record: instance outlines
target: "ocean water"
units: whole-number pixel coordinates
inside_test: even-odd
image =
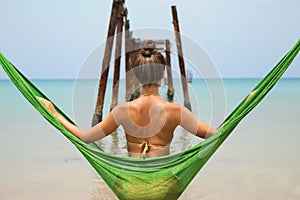
[[[300,78],[293,79],[281,79],[268,95],[239,125],[194,179],[180,199],[300,199],[300,125],[299,121],[300,105]],[[110,190],[87,162],[64,136],[46,122],[32,107],[12,84],[9,80],[0,80],[0,193],[0,199],[116,199]],[[214,127],[218,126],[259,81],[259,79],[247,79],[199,80],[195,79],[189,86],[189,90],[193,113],[201,120]],[[81,127],[85,129],[90,127],[98,83],[92,80],[33,80],[35,84]],[[98,142],[104,150],[121,155],[126,156],[126,145],[123,130],[119,129],[117,133]],[[182,151],[201,141],[178,127],[171,148],[172,152]],[[183,97],[179,80],[174,80],[175,94],[174,102],[183,104]],[[109,111],[112,88],[109,81],[105,103],[104,116]],[[120,83],[119,102],[124,101],[124,82]],[[161,97],[166,98],[167,87],[163,85],[160,91]]]

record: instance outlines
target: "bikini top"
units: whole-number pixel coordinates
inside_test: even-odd
[[[165,147],[162,145],[158,145],[150,144],[146,141],[141,142],[143,143],[139,143],[131,142],[127,141],[128,144],[135,145],[141,148],[143,148],[142,155],[141,153],[141,158],[145,158],[145,156],[149,149],[149,147]]]

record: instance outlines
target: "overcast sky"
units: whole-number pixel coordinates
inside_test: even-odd
[[[179,17],[181,32],[204,49],[215,64],[222,77],[262,77],[275,65],[300,37],[300,28],[299,24],[300,14],[300,0],[183,0],[179,1],[161,0],[126,0],[132,30],[152,27],[173,30],[171,11],[171,5],[176,5]],[[53,0],[49,1],[43,0],[11,0],[7,1],[1,0],[0,13],[0,51],[7,57],[24,73],[30,78],[75,78],[81,65],[93,50],[106,39],[107,31],[111,8],[112,0]],[[286,73],[285,77],[300,77],[300,56],[298,56],[293,65]],[[6,77],[0,69],[0,78]]]

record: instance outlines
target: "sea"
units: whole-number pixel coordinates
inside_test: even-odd
[[[181,200],[200,199],[208,200],[231,199],[268,199],[272,200],[291,199],[300,199],[300,101],[300,78],[282,78],[257,107],[245,117],[193,180],[180,198]],[[14,86],[11,81],[1,79],[0,85],[0,199],[10,200],[21,199],[76,199],[80,200],[109,199],[117,199],[109,188],[74,146],[58,131],[49,124],[31,105]],[[231,78],[226,79],[195,79],[188,84],[189,98],[193,114],[200,120],[217,128],[223,121],[259,82],[259,78]],[[98,80],[31,80],[35,85],[46,95],[80,127],[84,129],[90,128],[96,100],[98,85]],[[116,133],[102,140],[97,142],[105,151],[123,156],[127,156],[124,132],[120,127]],[[180,152],[202,141],[179,127],[175,131],[171,149],[171,153]],[[174,80],[175,95],[172,101],[184,105],[184,99],[180,80]],[[104,116],[109,113],[112,93],[112,81],[109,79],[105,97]],[[118,97],[119,102],[125,102],[125,84],[121,79]],[[161,97],[167,100],[167,85],[162,85],[160,91]]]

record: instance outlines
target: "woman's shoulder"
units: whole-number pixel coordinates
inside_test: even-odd
[[[165,103],[166,107],[173,110],[177,110],[180,111],[182,106],[180,104],[176,103],[168,102],[166,101]]]
[[[182,107],[180,104],[168,102],[165,105],[165,109],[170,117],[175,120],[178,119],[180,119]]]
[[[112,111],[112,112],[117,113],[118,113],[122,112],[127,111],[129,104],[129,102],[121,102],[123,103],[119,103]]]
[[[120,102],[116,107],[122,108],[127,107],[129,106],[127,105],[131,102]]]

